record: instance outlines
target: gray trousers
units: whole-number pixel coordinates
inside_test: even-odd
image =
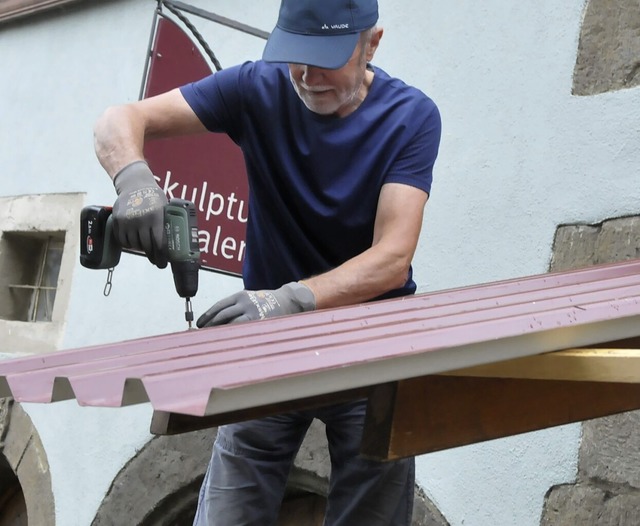
[[[287,478],[295,456],[314,417],[325,423],[331,462],[331,474],[324,526],[410,526],[414,491],[414,459],[408,459],[383,463],[367,460],[358,456],[366,408],[366,400],[306,411],[296,412],[219,427],[211,459],[201,488],[194,526],[270,526],[275,524],[284,494]]]

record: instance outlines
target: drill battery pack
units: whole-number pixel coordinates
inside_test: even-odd
[[[92,205],[82,208],[80,219],[80,261],[83,267],[94,269],[106,269],[113,268],[119,263],[122,251],[119,245],[113,241],[114,237],[111,215],[113,207]]]

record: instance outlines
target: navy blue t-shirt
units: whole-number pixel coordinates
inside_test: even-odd
[[[392,78],[379,68],[373,67],[375,75],[366,98],[355,111],[343,118],[315,114],[306,107],[294,91],[286,65],[257,61],[229,68],[181,88],[183,96],[209,131],[226,133],[243,149],[250,189],[245,260],[243,266],[244,286],[249,290],[277,288],[286,283],[326,272],[371,247],[378,198],[382,185],[389,182],[408,184],[430,193],[433,166],[437,156],[441,128],[439,112],[433,101],[420,91]],[[414,293],[416,288],[410,271],[406,285],[382,297],[393,297]]]

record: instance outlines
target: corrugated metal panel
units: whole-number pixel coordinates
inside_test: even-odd
[[[591,345],[640,335],[640,260],[576,271],[542,275],[338,309],[320,311],[258,322],[178,333],[0,362],[0,396],[11,396],[22,402],[51,402],[75,397],[80,405],[113,407],[150,401],[155,410],[198,416],[209,415],[324,394],[578,346]]]

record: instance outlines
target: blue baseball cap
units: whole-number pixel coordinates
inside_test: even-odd
[[[270,36],[263,52],[263,60],[270,62],[278,62],[304,64],[327,69],[337,69],[345,65],[353,53],[359,38],[359,33],[374,26],[378,19],[378,7],[377,0],[282,0],[277,24]]]

